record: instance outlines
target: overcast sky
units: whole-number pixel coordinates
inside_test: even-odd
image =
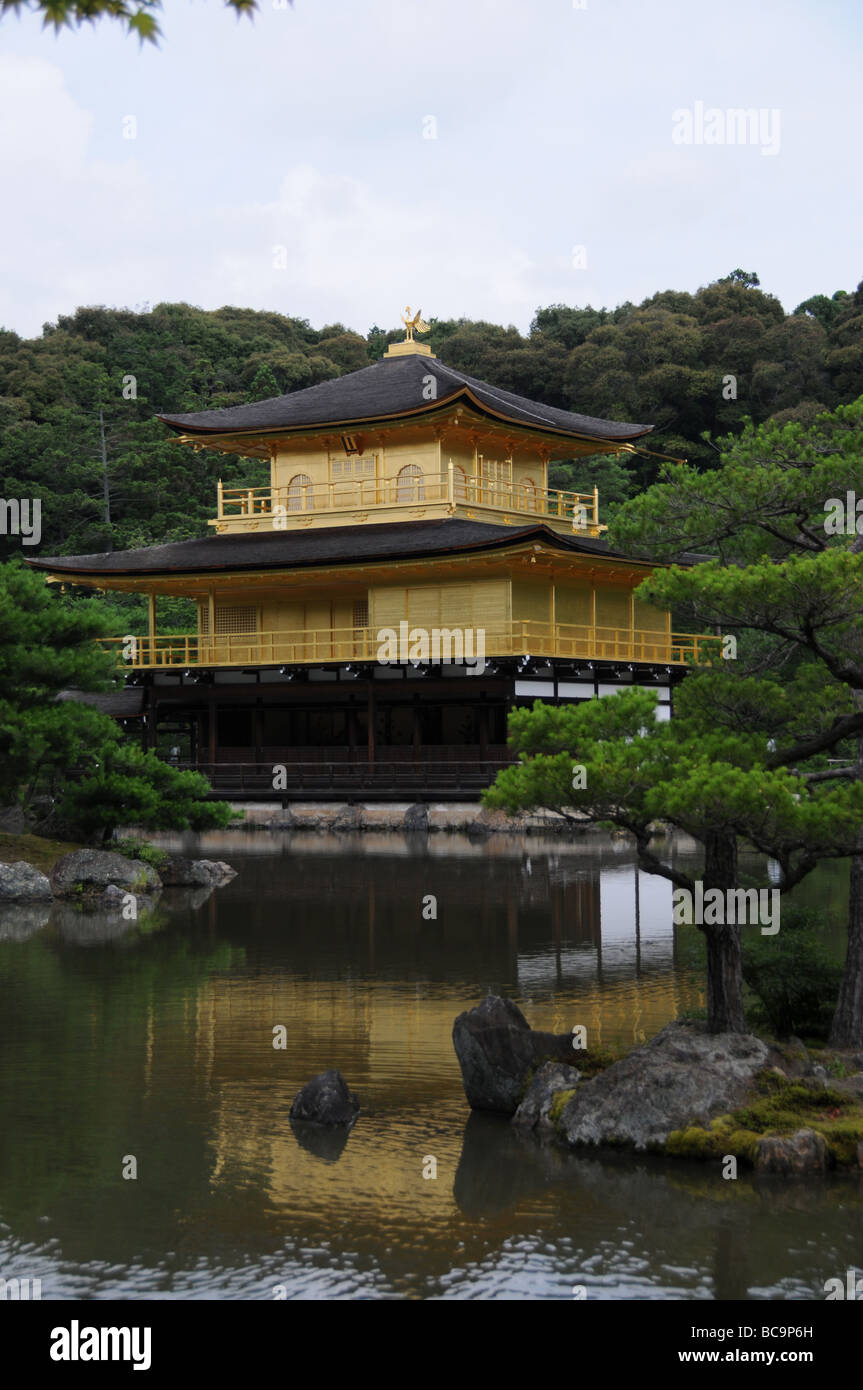
[[[0,20],[0,191],[3,200],[0,323],[27,336],[83,303],[134,307],[166,300],[266,308],[324,323],[341,321],[363,333],[374,323],[394,328],[406,302],[436,317],[467,316],[527,327],[536,308],[549,303],[611,305],[668,288],[693,290],[738,266],[754,271],[789,310],[808,295],[854,288],[863,275],[861,140],[863,4],[858,0],[367,0],[263,0],[255,22],[239,20],[217,0],[165,0],[162,45],[141,47],[112,21],[53,37],[34,15]],[[755,143],[736,143],[723,113],[736,107],[764,111],[765,126]],[[699,138],[697,102],[709,116],[714,144]],[[693,112],[692,143],[679,143],[688,132],[682,112]]]

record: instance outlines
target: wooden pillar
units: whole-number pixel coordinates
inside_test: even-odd
[[[367,713],[368,728],[367,733],[367,758],[370,766],[374,766],[375,756],[375,703],[373,679],[369,678]]]
[[[419,759],[421,744],[421,730],[419,700],[419,696],[414,696],[412,715],[412,733],[413,757],[416,763]]]
[[[254,760],[256,764],[260,764],[262,760],[263,730],[263,700],[259,697],[256,701],[253,713]]]
[[[145,722],[145,729],[144,746],[146,751],[151,751],[156,748],[157,740],[156,724],[157,718],[157,712],[154,686],[147,687],[144,724]]]
[[[210,764],[215,764],[216,760],[217,738],[217,714],[215,692],[212,688],[208,695],[208,760]]]
[[[487,761],[488,757],[489,727],[489,707],[484,699],[479,706],[479,728],[480,758],[482,762]]]
[[[351,701],[346,710],[346,716],[347,736],[350,761],[354,761],[356,756],[357,734],[357,710],[352,696]]]
[[[630,631],[629,642],[629,656],[634,659],[636,655],[635,648],[635,602],[634,587],[630,587],[629,608],[629,627]]]
[[[155,593],[151,592],[148,596],[148,649],[149,653],[148,660],[151,665],[155,660],[156,616],[156,598]]]
[[[214,660],[216,648],[215,641],[215,600],[214,591],[211,587],[208,591],[207,599],[208,601],[208,641],[209,651],[208,660]]]

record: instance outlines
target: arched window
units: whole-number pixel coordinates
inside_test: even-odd
[[[396,502],[412,502],[425,500],[424,476],[420,467],[414,463],[403,467],[397,475]]]
[[[311,478],[305,474],[297,474],[290,481],[287,489],[288,511],[300,511],[309,509],[314,504],[309,490],[312,485]]]

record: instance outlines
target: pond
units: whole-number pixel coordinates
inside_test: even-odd
[[[632,1045],[704,1002],[703,949],[695,927],[672,925],[670,884],[637,872],[625,841],[595,833],[574,838],[225,833],[160,842],[233,863],[239,876],[224,889],[166,891],[155,913],[134,923],[54,907],[42,913],[6,909],[0,922],[0,1278],[41,1279],[41,1298],[562,1298],[582,1288],[589,1298],[768,1299],[823,1297],[824,1283],[860,1263],[863,1192],[859,1179],[831,1177],[804,1186],[746,1176],[725,1182],[718,1167],[612,1154],[571,1154],[514,1131],[505,1119],[469,1113],[451,1040],[453,1018],[491,990],[515,999],[533,1026],[561,1032],[581,1023],[591,1045]],[[291,1100],[304,1081],[330,1066],[339,1068],[362,1102],[362,1116],[346,1138],[295,1133],[287,1117]],[[840,952],[847,874],[834,864],[806,881],[797,895],[821,912],[825,939]],[[675,840],[666,849],[681,865],[693,864],[691,845]]]

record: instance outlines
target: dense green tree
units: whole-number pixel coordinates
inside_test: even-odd
[[[737,268],[726,277],[722,278],[718,283],[729,283],[740,284],[746,287],[758,287],[760,284],[760,280],[757,274],[753,272],[747,272]]]
[[[844,857],[852,852],[863,813],[863,784],[829,784],[768,765],[768,741],[762,729],[716,729],[710,700],[690,698],[668,723],[656,724],[654,692],[636,689],[600,700],[558,707],[536,702],[532,710],[514,711],[509,720],[509,743],[521,761],[502,771],[484,798],[488,805],[513,812],[540,805],[572,819],[614,824],[634,837],[640,867],[695,895],[695,878],[663,860],[655,844],[658,821],[680,828],[702,843],[704,855],[703,888],[725,892],[739,888],[738,841],[752,844],[779,863],[779,892],[792,888],[825,857]],[[707,945],[708,1026],[717,1033],[744,1029],[742,961],[739,922],[727,920],[699,924]],[[693,675],[684,688],[691,697],[699,677]]]
[[[736,887],[739,841],[754,845],[779,863],[782,889],[795,885],[824,856],[852,858],[848,953],[832,1036],[837,1045],[863,1044],[863,539],[852,516],[848,529],[826,524],[863,484],[863,400],[818,417],[814,424],[750,426],[726,443],[720,466],[707,474],[682,463],[666,465],[661,483],[625,504],[612,525],[611,543],[634,555],[690,561],[694,550],[715,558],[656,571],[639,592],[707,631],[720,627],[739,647],[708,642],[701,663],[677,692],[674,721],[655,729],[639,692],[570,709],[536,708],[511,717],[510,740],[524,761],[503,773],[488,798],[493,805],[576,807],[593,819],[612,821],[634,834],[642,867],[681,880],[651,849],[652,823],[656,817],[687,830],[704,844],[704,886]],[[740,948],[736,932],[718,927],[707,935],[711,1027],[742,1027]],[[586,785],[572,787],[573,759],[586,767]]]
[[[274,398],[282,394],[272,369],[268,363],[262,363],[256,372],[254,378],[251,383],[246,398],[246,403],[250,403]]]
[[[727,445],[720,468],[705,475],[686,465],[668,465],[658,486],[626,504],[612,524],[612,542],[632,552],[675,561],[694,549],[715,557],[699,565],[676,565],[655,573],[641,591],[654,602],[673,607],[689,621],[740,638],[747,660],[726,664],[708,691],[707,705],[717,728],[769,727],[775,690],[771,675],[797,672],[797,686],[804,692],[790,712],[782,702],[776,706],[784,717],[793,712],[794,724],[772,736],[781,740],[768,756],[768,766],[798,767],[807,780],[860,782],[863,777],[863,517],[856,512],[856,498],[863,495],[863,398],[806,424],[751,426]],[[837,1046],[863,1044],[863,817],[851,857],[851,888],[846,965],[832,1035]],[[810,765],[829,751],[845,755],[844,766]],[[694,682],[689,699],[707,687]]]
[[[80,836],[100,838],[107,842],[118,827],[130,825],[152,830],[201,830],[227,826],[234,813],[228,803],[208,801],[209,785],[205,777],[191,770],[181,770],[127,742],[105,736],[98,748],[82,755],[77,777],[65,777],[58,798],[58,810],[61,817],[75,827]]]
[[[62,691],[99,692],[117,687],[114,660],[93,640],[106,632],[105,618],[97,602],[76,602],[50,589],[41,578],[12,563],[0,567],[0,804],[30,804],[37,794],[46,793],[79,834],[108,836],[119,823],[136,823],[148,828],[201,828],[226,825],[232,815],[228,804],[208,801],[209,785],[203,777],[178,771],[125,742],[114,720],[76,699],[58,699]]]

